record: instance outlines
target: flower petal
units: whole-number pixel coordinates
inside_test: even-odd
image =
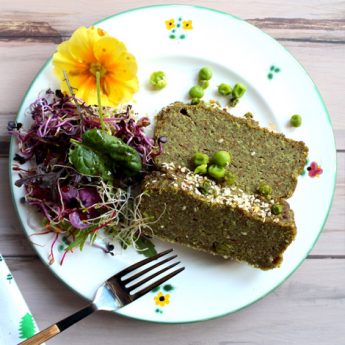
[[[63,70],[67,72],[70,84],[75,90],[75,94],[78,98],[82,98],[87,104],[97,104],[97,100],[95,70],[95,65],[101,72],[101,93],[102,105],[107,106],[116,106],[131,99],[134,93],[138,91],[137,69],[137,65],[135,57],[127,51],[126,46],[120,41],[110,36],[100,28],[92,27],[88,29],[84,27],[80,27],[75,31],[70,39],[60,44],[53,58],[54,73],[61,81],[61,89],[68,93],[68,88],[64,79]]]
[[[83,82],[78,83],[80,84],[71,84],[74,85],[79,85],[79,86],[76,93],[76,97],[83,99],[87,104],[94,105],[98,104],[96,88],[96,81],[94,76],[92,75],[87,75]],[[102,103],[102,105],[106,105],[104,104]]]
[[[94,44],[93,51],[94,55],[98,62],[102,63],[103,64],[108,60],[117,60],[121,54],[127,52],[126,46],[120,41],[115,38],[111,37],[105,37],[100,39]]]
[[[96,36],[91,31],[84,27],[80,27],[74,32],[69,41],[69,51],[72,56],[75,60],[77,62],[81,63],[86,62],[88,63],[96,61],[93,50],[93,47],[97,40]]]
[[[118,59],[117,61],[109,61],[108,64],[105,64],[106,68],[109,72],[113,74],[116,79],[125,80],[133,79],[136,76],[137,72],[137,65],[135,57],[131,54],[127,52],[126,52],[122,54],[121,54]]]
[[[129,101],[132,97],[133,93],[137,92],[139,85],[137,77],[131,80],[124,81],[116,79],[112,76],[107,76],[104,80],[104,93],[107,95],[110,105],[115,105]]]

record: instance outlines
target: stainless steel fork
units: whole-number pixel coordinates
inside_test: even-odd
[[[60,333],[77,322],[98,310],[114,311],[132,302],[141,297],[153,289],[184,270],[184,267],[179,268],[163,276],[149,285],[144,287],[138,291],[133,293],[134,290],[137,289],[180,263],[181,262],[175,262],[166,266],[137,282],[134,281],[153,270],[163,265],[176,258],[178,255],[173,255],[163,259],[167,254],[171,253],[174,249],[170,249],[136,263],[124,269],[107,280],[99,287],[92,303],[68,317],[54,324],[30,338],[20,343],[19,345],[35,345],[40,344]],[[130,274],[142,267],[161,258],[158,262],[131,275]]]

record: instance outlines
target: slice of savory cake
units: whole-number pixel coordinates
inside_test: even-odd
[[[163,171],[157,171],[147,176],[144,181],[143,186],[145,192],[141,204],[142,212],[153,219],[151,230],[146,233],[163,240],[188,246],[194,249],[236,260],[244,261],[258,268],[266,270],[279,266],[282,260],[282,254],[295,237],[296,229],[293,216],[293,212],[286,201],[271,198],[265,199],[255,195],[247,193],[237,187],[223,187],[206,177],[195,174],[184,167],[175,168],[174,163],[162,164]],[[272,206],[278,204],[282,206],[282,212],[278,215],[272,214]]]
[[[303,171],[307,157],[308,149],[303,142],[286,138],[283,134],[273,132],[259,127],[249,114],[242,118],[233,116],[226,111],[219,108],[212,107],[202,102],[196,106],[177,102],[163,109],[156,117],[155,138],[163,136],[167,137],[167,141],[164,145],[164,152],[155,159],[155,163],[160,166],[165,162],[173,162],[177,166],[184,166],[194,170],[193,157],[196,152],[201,152],[211,156],[219,150],[231,151],[232,155],[232,160],[228,168],[237,176],[237,185],[248,193],[255,193],[260,183],[266,183],[272,187],[272,197],[287,198],[293,194],[297,183],[297,178]]]

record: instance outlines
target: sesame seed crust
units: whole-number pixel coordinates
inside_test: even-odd
[[[271,209],[272,205],[277,201],[273,199],[264,199],[257,195],[247,193],[235,186],[224,186],[219,184],[205,176],[199,175],[194,173],[186,167],[175,166],[173,162],[166,162],[161,165],[163,172],[157,173],[161,175],[165,174],[167,178],[174,181],[172,184],[174,188],[180,188],[184,191],[190,192],[205,200],[206,200],[212,204],[219,204],[228,205],[234,208],[239,208],[248,213],[257,217],[261,218],[264,222],[268,219],[279,222],[282,216],[272,215]],[[146,182],[146,187],[161,183],[156,179],[151,179]],[[207,193],[204,192],[202,187],[207,185]]]

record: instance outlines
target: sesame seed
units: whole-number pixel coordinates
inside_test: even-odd
[[[268,124],[268,128],[267,129],[273,132],[276,132],[277,128],[275,124],[271,122]]]
[[[229,187],[224,187],[209,179],[207,177],[195,174],[187,168],[179,166],[176,168],[173,163],[163,163],[163,167],[169,167],[167,174],[160,173],[162,174],[159,176],[165,176],[174,181],[173,187],[188,191],[193,193],[199,197],[210,202],[211,203],[228,205],[234,208],[239,208],[260,218],[265,221],[267,216],[272,219],[271,206],[274,202],[274,200],[265,201],[258,198],[253,194],[248,194],[241,189],[235,186]],[[202,194],[198,188],[204,185],[205,181],[208,185],[210,192],[206,195]],[[274,222],[279,222],[279,218],[275,218]],[[151,182],[160,183],[156,179]],[[198,208],[194,208],[194,212],[198,212]],[[186,210],[185,206],[181,209]]]

